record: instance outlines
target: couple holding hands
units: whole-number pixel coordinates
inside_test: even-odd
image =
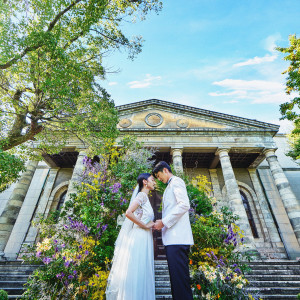
[[[154,221],[154,213],[148,197],[149,192],[154,190],[156,182],[154,178],[151,174],[147,173],[140,174],[137,179],[138,185],[132,195],[129,207],[126,212],[126,217],[116,241],[112,267],[108,280],[106,295],[106,300],[155,300],[154,258],[152,228],[155,230],[161,230],[163,243],[165,247],[169,270],[173,300],[193,300],[190,282],[188,262],[188,255],[191,245],[193,245],[193,239],[189,217],[189,213],[190,205],[185,184],[182,179],[172,174],[170,166],[166,162],[161,161],[153,168],[153,174],[158,180],[168,184],[163,195],[162,206],[162,219]]]

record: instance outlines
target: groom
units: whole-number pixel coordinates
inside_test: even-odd
[[[185,184],[182,179],[172,174],[170,166],[166,162],[162,161],[153,168],[153,173],[156,178],[164,183],[168,183],[163,196],[162,215],[162,219],[155,222],[154,229],[158,230],[162,230],[162,240],[165,247],[169,270],[171,283],[171,287],[173,300],[191,300],[193,299],[190,281],[188,261],[188,257],[190,246],[194,244],[189,217],[189,212],[190,205]]]

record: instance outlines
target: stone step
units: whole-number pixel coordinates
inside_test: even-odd
[[[169,274],[164,274],[166,275],[160,275],[155,277],[155,280],[158,281],[169,281],[170,279]]]
[[[8,287],[4,289],[8,294],[9,295],[22,295],[22,294],[24,291],[25,290],[21,287]],[[1,286],[0,288],[1,290]]]
[[[300,288],[298,287],[282,287],[284,288],[278,287],[259,287],[261,288],[253,287],[248,287],[247,290],[250,294],[270,295],[294,295],[294,297],[300,292]]]
[[[20,299],[20,295],[8,295],[8,299],[14,300],[19,299]]]
[[[284,300],[293,299],[295,300],[296,298],[296,296],[294,295],[279,295],[275,294],[277,295],[271,295],[265,296],[267,295],[261,295],[260,298],[264,300]]]
[[[171,287],[170,281],[169,280],[167,281],[156,281],[155,283],[155,287],[160,288],[162,288],[167,287],[167,288]]]
[[[169,287],[156,287],[155,290],[156,295],[171,295],[171,288]]]
[[[276,274],[272,275],[249,275],[249,274],[245,276],[250,282],[253,281],[282,281],[280,280],[287,281],[295,281],[300,280],[300,279],[299,275],[287,275],[281,276]]]
[[[156,295],[156,299],[158,300],[163,299],[172,299],[172,295],[171,294],[169,295]]]
[[[253,270],[250,272],[246,274],[246,276],[249,275],[300,275],[300,269],[298,270]]]
[[[256,270],[280,270],[284,269],[289,270],[296,270],[300,268],[300,265],[248,265],[251,269]]]
[[[249,286],[258,287],[276,287],[280,288],[289,287],[298,287],[300,292],[300,277],[298,281],[251,281],[249,282]]]
[[[0,276],[6,276],[7,274],[16,275],[16,276],[21,275],[26,275],[28,276],[33,273],[33,270],[27,270],[23,271],[13,270],[14,271],[0,272]]]
[[[7,274],[1,275],[0,273],[0,281],[27,281],[27,280],[29,276],[30,275],[22,274],[14,274],[16,275],[11,274]]]
[[[155,270],[155,275],[169,275],[169,271],[167,270]]]
[[[168,270],[168,265],[164,264],[160,264],[162,265],[155,265],[155,269],[158,270]]]
[[[16,287],[22,287],[23,289],[24,284],[28,281],[21,280],[23,281],[10,281],[6,280],[8,281],[0,281],[0,288],[3,289],[9,287],[13,288]]]
[[[248,265],[296,265],[300,266],[300,262],[296,260],[267,260],[265,261],[259,261],[243,262],[244,263]]]

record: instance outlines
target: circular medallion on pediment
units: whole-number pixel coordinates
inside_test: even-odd
[[[150,113],[146,116],[145,120],[146,124],[152,127],[156,127],[162,124],[163,120],[163,117],[158,113]]]
[[[181,128],[185,128],[189,125],[189,121],[185,119],[179,119],[178,121],[177,119],[176,125]]]
[[[126,128],[130,126],[132,123],[133,122],[129,119],[121,119],[119,123],[119,124],[122,128]]]

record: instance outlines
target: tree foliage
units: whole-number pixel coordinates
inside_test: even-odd
[[[4,191],[8,186],[18,179],[21,171],[25,171],[24,163],[23,160],[9,153],[5,152],[0,149],[0,192]]]
[[[120,29],[123,22],[133,21],[137,18],[143,19],[151,9],[157,12],[162,5],[158,0],[7,0],[0,3],[0,148],[4,151],[10,150],[10,154],[5,155],[6,161],[1,160],[1,169],[11,163],[11,159],[20,162],[16,157],[10,156],[16,152],[25,156],[59,152],[71,138],[79,139],[89,151],[98,150],[106,139],[115,138],[118,132],[116,126],[118,119],[117,112],[109,95],[100,85],[100,81],[105,78],[106,71],[101,60],[109,51],[127,49],[131,58],[141,51],[141,37],[136,37],[131,40],[124,35]],[[22,169],[21,164],[16,164],[13,173],[18,174]],[[1,180],[6,179],[1,172]]]
[[[289,68],[282,73],[288,75],[286,79],[286,93],[289,95],[296,92],[296,96],[288,102],[284,103],[280,105],[280,110],[282,115],[282,119],[287,119],[294,122],[295,127],[291,135],[291,144],[292,150],[286,154],[295,159],[300,159],[300,115],[299,111],[300,107],[300,95],[299,97],[300,89],[300,39],[295,36],[297,35],[290,35],[289,40],[290,43],[289,47],[277,47],[277,50],[285,54],[287,54],[283,59],[290,62]]]
[[[105,76],[106,71],[102,62],[103,55],[113,50],[128,49],[130,58],[141,51],[141,37],[137,37],[131,40],[124,35],[120,28],[122,22],[139,18],[143,19],[148,12],[152,10],[158,11],[161,3],[157,0],[20,0],[0,1],[0,121],[2,128],[0,139],[0,147],[4,150],[11,149],[28,141],[36,140],[42,150],[55,152],[62,147],[70,135],[75,136],[83,141],[87,146],[98,147],[101,140],[105,137],[115,137],[117,133],[116,124],[118,119],[114,104],[107,92],[98,84]]]

